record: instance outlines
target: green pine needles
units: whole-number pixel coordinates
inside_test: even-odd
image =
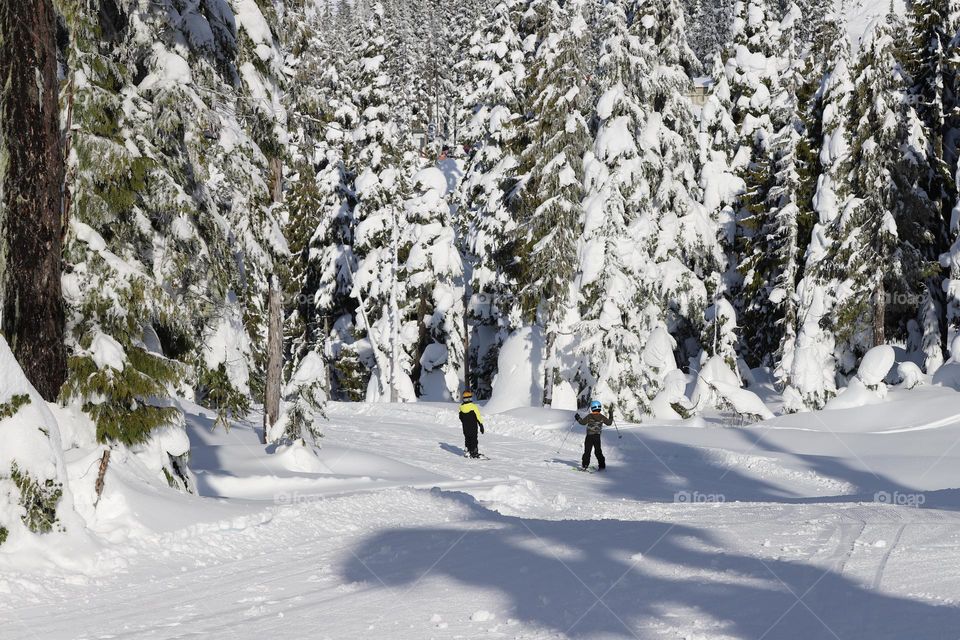
[[[50,533],[59,523],[56,509],[63,492],[61,483],[48,478],[42,484],[23,471],[14,463],[11,468],[11,473],[10,477],[19,490],[20,496],[19,502],[24,510],[21,520],[30,531],[36,533]],[[5,528],[0,535],[0,545],[6,537]]]
[[[102,443],[118,442],[127,445],[141,444],[147,440],[153,430],[168,425],[176,424],[180,413],[176,407],[159,405],[158,400],[169,396],[168,387],[178,383],[182,374],[181,366],[175,362],[148,352],[139,347],[130,346],[126,349],[127,360],[121,372],[109,366],[100,368],[90,355],[75,355],[68,360],[69,378],[62,392],[65,399],[82,399],[84,411],[95,421],[98,441]]]
[[[11,466],[9,477],[17,488],[19,495],[18,503],[23,509],[22,522],[32,533],[48,533],[58,525],[57,506],[63,493],[62,484],[52,479],[46,479],[42,483],[23,470],[14,462]],[[27,394],[18,394],[11,397],[9,401],[0,404],[0,420],[13,417],[20,409],[32,402]],[[0,527],[0,546],[8,539],[9,531],[5,527]]]
[[[250,400],[246,394],[237,390],[231,383],[224,364],[220,363],[216,369],[211,369],[201,363],[198,368],[198,386],[203,395],[206,405],[217,411],[217,418],[213,427],[223,426],[225,430],[229,430],[230,420],[234,418],[241,418],[250,412]]]
[[[11,397],[9,401],[4,403],[0,403],[0,420],[12,417],[18,412],[20,408],[30,403],[30,399],[28,395],[24,394],[18,394]]]

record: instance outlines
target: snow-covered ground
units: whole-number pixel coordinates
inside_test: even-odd
[[[852,47],[856,51],[860,49],[860,41],[871,22],[885,15],[892,7],[895,12],[902,15],[906,12],[905,0],[852,0],[843,5],[846,17],[848,33]]]
[[[0,638],[389,638],[754,638],[925,639],[958,637],[960,609],[960,394],[945,388],[923,387],[908,392],[892,390],[885,402],[855,409],[791,415],[741,429],[717,417],[672,424],[620,425],[603,433],[609,468],[604,474],[574,472],[582,439],[577,433],[564,440],[572,412],[520,408],[488,417],[480,448],[492,459],[474,462],[461,457],[462,441],[453,404],[333,404],[319,463],[302,450],[266,450],[250,423],[212,432],[212,416],[187,405],[195,477],[203,497],[191,497],[125,477],[116,466],[93,521],[95,561],[77,561],[74,569],[0,567]],[[68,459],[74,483],[94,482],[88,461]]]

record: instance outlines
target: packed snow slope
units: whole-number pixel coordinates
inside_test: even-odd
[[[481,448],[491,460],[464,460],[455,404],[332,404],[320,459],[299,448],[264,448],[252,423],[212,432],[212,415],[187,404],[195,476],[203,498],[144,488],[120,474],[110,475],[96,523],[102,548],[84,570],[0,568],[0,638],[34,638],[437,639],[446,638],[741,638],[852,639],[957,638],[960,611],[960,395],[947,388],[923,387],[910,391],[892,390],[885,402],[856,409],[792,415],[737,428],[720,416],[672,424],[619,425],[604,431],[607,472],[577,473],[582,432],[567,434],[573,412],[522,408],[487,417]]]

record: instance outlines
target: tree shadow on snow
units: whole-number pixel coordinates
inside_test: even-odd
[[[767,452],[798,461],[806,468],[821,476],[846,482],[856,487],[856,493],[826,497],[797,498],[791,502],[800,503],[847,502],[874,502],[883,503],[896,500],[898,495],[906,498],[922,494],[923,501],[919,508],[932,508],[950,510],[960,510],[960,489],[946,489],[934,491],[922,491],[895,481],[883,474],[870,469],[869,464],[858,457],[865,469],[855,468],[840,458],[829,456],[797,453],[775,444],[761,432],[757,433],[752,430],[735,430],[738,435],[749,442],[759,455]],[[855,456],[852,447],[849,452]]]
[[[699,447],[662,439],[636,430],[625,431],[623,439],[612,439],[604,432],[604,447],[607,458],[607,471],[596,475],[596,490],[611,497],[653,502],[691,502],[711,500],[800,504],[882,502],[881,494],[889,496],[917,494],[917,490],[903,485],[882,474],[853,467],[844,459],[830,456],[797,454],[775,444],[757,430],[727,429],[731,434],[748,442],[747,453],[739,454],[728,449]],[[924,508],[960,509],[960,489],[924,492]],[[853,493],[829,493],[831,482],[834,489],[841,483],[852,485]],[[571,453],[571,459],[556,461],[573,466],[579,466],[579,456]],[[811,488],[806,495],[802,492],[805,484]],[[758,458],[770,458],[769,463]]]
[[[703,528],[659,522],[606,520],[589,521],[528,519],[505,516],[485,508],[464,493],[434,491],[436,495],[469,509],[469,531],[457,525],[390,529],[372,534],[337,568],[343,580],[396,591],[396,603],[354,622],[363,628],[378,619],[389,619],[392,611],[416,603],[416,588],[437,576],[452,580],[475,593],[495,593],[509,601],[487,628],[510,617],[566,637],[673,638],[679,629],[668,624],[672,618],[682,620],[683,630],[707,637],[794,639],[900,639],[911,637],[955,639],[960,608],[932,605],[876,592],[841,574],[851,542],[840,536],[834,555],[825,557],[820,566],[773,558],[763,559],[724,551],[721,539]],[[465,620],[480,604],[457,615]]]

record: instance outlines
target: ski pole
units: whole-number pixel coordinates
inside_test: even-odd
[[[568,430],[565,435],[564,439],[562,440],[561,444],[556,453],[558,453],[559,454],[562,448],[573,429],[574,425],[572,423],[570,427]]]
[[[622,439],[622,435],[620,431],[616,420],[614,418],[613,422],[618,434],[618,439]]]

